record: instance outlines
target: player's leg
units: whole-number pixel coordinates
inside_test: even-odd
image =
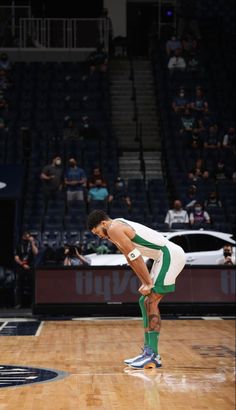
[[[139,299],[139,304],[142,316],[144,331],[144,347],[142,348],[142,352],[134,357],[130,358],[124,360],[124,363],[129,365],[130,364],[138,359],[141,359],[146,353],[146,352],[148,345],[149,340],[148,329],[148,318],[145,303],[145,298],[147,297],[142,295]]]
[[[134,369],[143,369],[156,368],[161,367],[161,359],[158,353],[158,342],[161,325],[161,319],[159,310],[158,305],[163,296],[164,295],[157,294],[151,291],[151,294],[145,297],[144,302],[147,320],[145,322],[145,334],[147,338],[148,344],[147,348],[144,350],[144,354],[128,364]]]
[[[147,309],[145,301],[146,297],[147,296],[142,295],[139,300],[139,304],[142,315],[144,330],[144,347],[142,353],[134,357],[124,360],[124,363],[130,365],[133,361],[141,358],[145,355],[148,350],[149,353],[149,349],[147,349],[149,346],[149,329]],[[152,266],[151,272],[150,273],[153,280],[154,274],[159,268],[160,270],[161,265],[156,261],[155,261]]]
[[[145,301],[146,310],[148,319],[148,326],[145,330],[146,333],[147,331],[148,337],[148,346],[152,348],[153,352],[158,355],[158,344],[159,336],[161,328],[161,319],[159,307],[159,303],[163,297],[164,295],[157,294],[152,292],[150,295],[146,296]]]
[[[161,362],[160,357],[158,353],[158,344],[159,336],[161,325],[161,320],[160,313],[158,305],[163,296],[163,295],[156,292],[151,291],[151,293],[140,300],[145,304],[140,308],[143,313],[145,333],[145,339],[148,346],[148,349],[145,350],[145,356],[130,363],[129,364],[131,367],[139,369],[153,367],[161,367]],[[155,283],[163,269],[163,260],[161,257],[160,260],[154,262],[150,274],[152,278]]]

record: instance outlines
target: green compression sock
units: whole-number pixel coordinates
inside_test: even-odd
[[[159,332],[153,331],[149,331],[148,334],[148,342],[149,348],[150,346],[153,350],[155,354],[158,354],[158,346]]]
[[[148,332],[145,332],[144,335],[144,346],[148,346],[149,344],[149,336]]]
[[[144,300],[145,302],[145,296],[142,295],[139,300],[139,305],[141,310],[143,321],[144,328],[147,328],[148,326],[148,318],[146,310]]]

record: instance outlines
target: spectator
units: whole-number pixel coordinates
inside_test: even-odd
[[[198,53],[196,51],[192,51],[188,56],[186,59],[187,67],[187,71],[194,73],[195,72],[199,72],[199,71],[201,68]]]
[[[211,220],[210,219],[210,215],[205,211],[204,210],[202,206],[199,202],[196,202],[193,210],[190,214],[189,218],[190,220],[190,225],[193,227],[205,227],[210,224]]]
[[[94,124],[92,124],[88,116],[87,115],[83,115],[81,120],[80,133],[81,137],[84,138],[99,138],[99,132],[97,128],[96,128]]]
[[[6,74],[6,72],[2,69],[0,69],[0,90],[6,90],[8,88],[9,84]]]
[[[205,135],[204,142],[204,157],[207,159],[212,160],[215,164],[218,160],[219,158],[219,152],[221,145],[220,137],[217,128],[211,125]]]
[[[66,171],[64,181],[66,189],[67,195],[67,200],[68,202],[85,200],[84,199],[84,189],[86,185],[86,180],[87,182],[86,175],[84,169],[77,167],[77,162],[74,158],[70,158],[72,159],[69,159],[69,166]]]
[[[62,172],[63,174],[62,162],[61,157],[58,156],[53,159],[51,164],[46,165],[43,169],[40,175],[43,185],[43,190],[45,205],[45,210],[47,207],[49,199],[50,200],[54,200],[58,198],[58,195],[62,188]]]
[[[89,265],[91,264],[91,260],[89,257],[85,256],[82,255],[82,249],[81,245],[73,245],[65,244],[64,247],[64,254],[65,258],[63,262],[63,265],[66,266],[74,266],[85,265]]]
[[[190,211],[194,206],[198,199],[198,194],[196,185],[190,185],[188,188],[186,193],[184,197],[182,202],[184,206],[185,210]]]
[[[191,141],[192,137],[192,132],[196,125],[195,117],[194,116],[189,109],[190,108],[186,108],[184,114],[181,116],[180,121],[180,134],[182,135],[183,139],[185,145],[189,145],[189,141]]]
[[[29,304],[31,305],[32,301],[33,291],[34,269],[35,261],[35,257],[38,253],[38,248],[35,243],[34,239],[29,232],[24,232],[21,239],[18,244],[15,251],[15,255],[14,259],[17,264],[16,275],[15,298],[16,307],[21,307],[24,303],[24,296],[27,292],[29,296]]]
[[[233,249],[232,245],[226,243],[223,248],[223,254],[222,258],[221,258],[217,260],[217,264],[222,265],[235,265],[236,263],[236,258],[234,254],[233,256]]]
[[[73,120],[69,119],[69,120],[66,127],[64,128],[63,133],[63,139],[66,140],[78,140],[79,136],[79,131],[75,124]]]
[[[119,176],[118,176],[115,181],[112,190],[111,194],[109,195],[108,202],[111,203],[115,202],[116,204],[120,204],[125,203],[130,210],[131,206],[131,200],[127,192],[127,190],[124,179],[123,179]]]
[[[175,113],[178,114],[182,114],[187,107],[188,107],[188,103],[189,101],[186,95],[186,92],[184,88],[182,87],[180,87],[178,91],[176,96],[174,98],[172,103],[172,107]]]
[[[95,186],[90,188],[88,192],[88,200],[89,202],[94,201],[103,201],[107,199],[108,199],[109,194],[107,188],[103,186],[103,183],[101,179],[97,179],[95,182]]]
[[[97,47],[96,51],[92,52],[88,57],[88,61],[87,59],[90,69],[90,71],[98,70],[103,72],[107,70],[108,59],[108,55],[107,54],[105,51],[103,44],[101,44]]]
[[[231,126],[223,137],[222,145],[223,151],[222,156],[227,163],[227,164],[232,165],[235,163],[236,149],[236,135],[235,128]]]
[[[236,183],[236,172],[235,170],[232,174],[231,179],[233,183]]]
[[[1,53],[0,58],[0,70],[8,71],[11,70],[11,62],[10,62],[7,54],[5,53]]]
[[[217,163],[214,169],[213,174],[216,180],[220,180],[228,178],[229,174],[227,169],[226,168],[224,161],[221,158]]]
[[[179,200],[175,200],[173,204],[173,208],[168,210],[168,211],[165,218],[165,223],[167,223],[169,227],[170,228],[171,228],[173,223],[180,223],[187,224],[189,223],[189,219],[187,211],[182,208],[182,202]]]
[[[3,94],[1,94],[0,99],[0,113],[3,117],[4,116],[7,114],[8,110],[8,103],[6,99],[4,98]]]
[[[103,187],[107,187],[107,183],[103,176],[102,172],[100,168],[101,167],[95,167],[93,170],[91,175],[88,180],[88,189],[95,187],[96,180],[99,179],[102,181],[102,185]]]
[[[5,129],[6,128],[6,124],[4,119],[1,115],[0,118],[0,129]]]
[[[191,171],[189,172],[188,176],[190,180],[197,182],[201,181],[206,180],[209,178],[209,172],[205,167],[203,159],[199,158],[198,158],[195,163],[195,165]]]
[[[182,49],[181,42],[174,34],[166,43],[166,53],[168,57],[171,57],[174,53],[176,49]]]
[[[196,90],[195,97],[191,103],[190,105],[192,109],[196,114],[199,117],[197,118],[201,117],[204,111],[204,110],[208,109],[208,103],[204,97],[204,94],[202,88],[198,87],[196,87]]]
[[[195,126],[195,127],[192,132],[188,141],[188,146],[193,154],[194,151],[195,153],[198,157],[201,156],[202,153],[203,143],[205,135],[205,129],[201,120],[197,120]]]
[[[204,207],[207,208],[221,208],[222,206],[222,204],[216,191],[211,191],[208,196],[208,197],[204,202]]]
[[[234,127],[230,127],[226,133],[223,137],[222,146],[227,149],[231,149],[235,151],[236,147],[236,134],[235,129]]]
[[[205,129],[209,129],[210,126],[215,126],[213,127],[217,128],[217,122],[214,116],[209,109],[209,107],[207,108],[205,108],[202,114],[202,118],[201,118],[203,126]]]
[[[169,61],[168,62],[168,68],[170,72],[171,73],[173,73],[175,71],[184,71],[186,67],[186,63],[184,59],[181,55],[181,49],[176,49],[174,53],[174,56],[170,57]]]
[[[186,33],[183,38],[182,41],[182,45],[184,56],[185,54],[188,55],[192,53],[192,52],[196,52],[198,45],[197,41],[196,40],[191,33]]]

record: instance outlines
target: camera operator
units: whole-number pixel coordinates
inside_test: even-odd
[[[32,301],[33,289],[34,271],[34,267],[35,257],[38,253],[38,249],[35,243],[34,239],[29,232],[24,232],[20,241],[17,246],[15,251],[15,255],[14,259],[17,264],[16,274],[15,293],[15,299],[16,307],[21,307],[23,303],[24,294],[28,293],[30,299],[29,304],[31,305]]]
[[[82,247],[79,245],[73,245],[65,244],[64,247],[64,252],[65,258],[63,264],[65,266],[72,266],[89,265],[91,264],[91,260],[87,256],[83,256],[82,253]]]
[[[223,257],[219,259],[218,259],[217,263],[220,265],[235,265],[236,263],[236,259],[234,254],[233,256],[233,249],[231,245],[227,244],[225,244],[223,248]]]

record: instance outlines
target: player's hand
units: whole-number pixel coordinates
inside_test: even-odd
[[[142,284],[139,289],[138,289],[141,294],[145,296],[149,295],[151,292],[151,290],[153,286],[153,284],[145,285],[147,284]]]

